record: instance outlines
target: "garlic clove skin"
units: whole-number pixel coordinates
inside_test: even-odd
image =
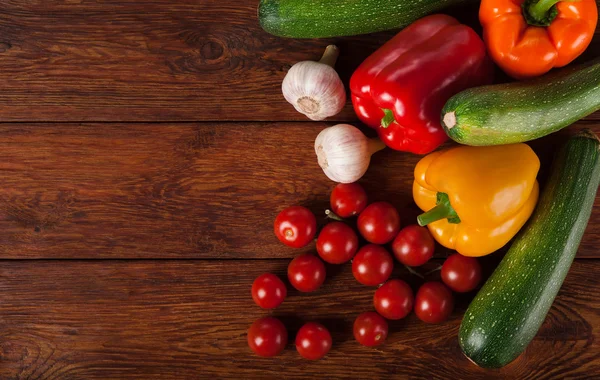
[[[298,62],[289,70],[284,79],[282,85],[282,92],[286,100],[299,112],[305,115],[312,120],[318,121],[338,114],[343,108],[346,102],[346,94],[344,86],[338,74],[332,66],[339,53],[335,46],[331,45],[327,48],[320,62],[306,61]]]
[[[378,139],[370,140],[357,128],[348,124],[339,124],[332,127],[327,128],[320,132],[315,141],[315,151],[317,155],[319,164],[328,178],[335,182],[344,183],[350,183],[355,182],[361,178],[365,173],[369,166],[371,155],[375,152],[384,148],[386,146]]]

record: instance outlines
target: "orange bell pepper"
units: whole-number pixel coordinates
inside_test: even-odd
[[[596,0],[575,0],[571,1],[541,0],[482,0],[479,13],[479,18],[484,30],[484,37],[490,56],[507,74],[518,79],[542,75],[554,67],[561,67],[568,64],[585,51],[593,37],[598,19]]]

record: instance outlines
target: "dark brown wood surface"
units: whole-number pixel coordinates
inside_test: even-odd
[[[3,0],[0,12],[0,121],[194,121],[203,120],[272,121],[307,120],[284,101],[280,91],[281,81],[292,64],[304,60],[318,60],[328,43],[338,44],[342,51],[338,66],[341,76],[346,82],[359,63],[398,31],[389,31],[366,36],[313,40],[284,39],[269,35],[260,28],[257,19],[257,0],[107,0],[103,1],[65,0]],[[449,12],[478,30],[476,2],[468,6],[451,8]],[[584,58],[600,55],[600,39],[596,38]],[[349,104],[335,120],[356,120]],[[599,120],[600,113],[591,117]]]
[[[386,343],[374,349],[362,347],[351,338],[352,321],[360,312],[372,310],[373,287],[362,286],[353,279],[349,265],[342,266],[329,277],[322,289],[312,294],[301,294],[291,289],[284,304],[273,313],[284,321],[289,330],[290,344],[280,357],[273,359],[258,358],[252,355],[247,345],[245,332],[253,320],[269,314],[254,305],[250,296],[250,284],[263,270],[284,274],[287,260],[173,261],[97,261],[87,262],[27,261],[5,262],[0,268],[0,291],[2,298],[0,341],[0,378],[81,379],[159,378],[164,379],[218,378],[268,379],[291,378],[379,379],[394,376],[402,378],[447,379],[513,378],[520,379],[590,378],[590,374],[600,374],[600,336],[597,328],[600,323],[600,293],[589,290],[599,287],[598,278],[589,274],[600,270],[600,261],[580,261],[575,263],[545,323],[535,339],[523,355],[502,370],[486,371],[471,364],[461,352],[457,340],[458,327],[469,297],[462,297],[450,320],[442,325],[425,325],[412,314],[404,320],[390,323],[390,334]],[[292,344],[296,330],[306,321],[319,320],[331,330],[334,344],[331,353],[323,360],[312,362],[301,359]],[[406,270],[397,270],[395,276],[411,280]]]
[[[51,127],[39,124],[6,124],[0,127],[0,214],[0,258],[261,258],[292,257],[300,252],[281,245],[273,233],[273,219],[283,207],[298,204],[307,206],[325,222],[324,211],[329,205],[329,194],[334,185],[319,168],[314,151],[314,138],[326,123],[294,123],[116,124],[61,124]],[[373,156],[370,169],[361,181],[373,200],[388,200],[400,210],[404,225],[414,224],[418,210],[412,200],[413,169],[420,157],[387,149]],[[550,166],[552,155],[565,136],[584,127],[589,127],[600,133],[600,124],[581,122],[566,131],[532,143],[542,159],[542,182]],[[600,196],[598,196],[592,218],[579,251],[579,257],[600,257],[597,243],[600,236]],[[444,257],[447,251],[439,249],[439,255]],[[313,244],[303,251],[315,249]]]
[[[281,245],[274,236],[271,223],[279,209],[301,203],[321,216],[333,185],[318,168],[312,142],[320,130],[336,121],[357,121],[349,103],[341,113],[327,122],[309,122],[282,98],[280,84],[288,68],[297,61],[318,59],[327,44],[335,43],[342,49],[337,68],[346,85],[357,64],[398,31],[362,36],[316,40],[281,39],[261,31],[256,18],[257,0],[46,0],[4,0],[0,8],[0,379],[85,379],[306,378],[359,379],[408,378],[437,379],[600,379],[600,278],[600,195],[595,206],[576,260],[541,330],[523,355],[502,370],[483,370],[470,363],[461,353],[456,337],[461,318],[473,294],[460,296],[450,321],[436,326],[423,324],[413,315],[392,325],[387,344],[370,350],[353,341],[351,324],[358,313],[371,310],[373,290],[354,281],[349,265],[327,267],[328,278],[323,288],[314,294],[300,294],[290,287],[288,300],[271,314],[281,317],[291,333],[288,348],[276,359],[254,357],[246,345],[246,329],[254,320],[269,313],[258,308],[249,295],[254,277],[269,270],[284,277],[289,259],[301,252],[313,252],[313,245],[299,251]],[[412,170],[419,157],[388,150],[376,154],[362,183],[373,200],[391,201],[400,211],[404,225],[411,223],[418,212],[411,199]],[[300,359],[293,346],[295,331],[307,320],[322,321],[332,332],[334,343],[331,353],[318,363]],[[564,131],[531,143],[543,162],[539,179],[543,186],[554,153],[566,136],[584,127],[600,133],[600,113],[596,113]],[[447,11],[479,31],[475,3]],[[600,57],[599,35],[578,62]],[[397,266],[395,276],[408,280],[415,290],[422,281]],[[481,260],[489,275],[502,255],[502,251]],[[439,258],[420,271],[434,268],[442,262]],[[449,252],[438,248],[437,257],[444,258]],[[508,80],[499,72],[497,82]]]

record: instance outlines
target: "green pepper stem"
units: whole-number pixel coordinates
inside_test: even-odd
[[[540,0],[540,1],[530,4],[528,10],[530,15],[534,18],[540,20],[545,18],[550,8],[561,0]]]
[[[527,0],[523,5],[523,12],[528,24],[536,26],[549,26],[556,17],[558,12],[555,6],[559,1],[580,1],[578,0],[541,0],[537,1],[533,0]]]
[[[418,224],[421,226],[425,226],[436,221],[450,217],[451,210],[448,206],[443,204],[439,204],[425,213],[422,214],[417,217]]]
[[[425,226],[436,221],[443,219],[448,219],[448,222],[453,223],[460,223],[460,219],[455,211],[452,207],[450,203],[448,195],[444,193],[437,193],[437,205],[433,208],[417,217],[417,221],[420,226]]]
[[[395,122],[395,118],[392,110],[388,109],[382,109],[384,113],[384,116],[381,121],[381,125],[383,128],[387,128],[388,126],[394,122]]]

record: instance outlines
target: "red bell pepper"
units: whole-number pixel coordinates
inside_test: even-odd
[[[359,118],[370,127],[376,129],[381,140],[392,149],[420,154],[426,154],[434,150],[448,138],[440,124],[440,113],[445,103],[450,97],[467,88],[491,83],[493,75],[493,67],[486,53],[485,45],[479,36],[469,27],[446,15],[431,15],[417,21],[403,30],[364,61],[353,74],[350,83],[354,108]]]

